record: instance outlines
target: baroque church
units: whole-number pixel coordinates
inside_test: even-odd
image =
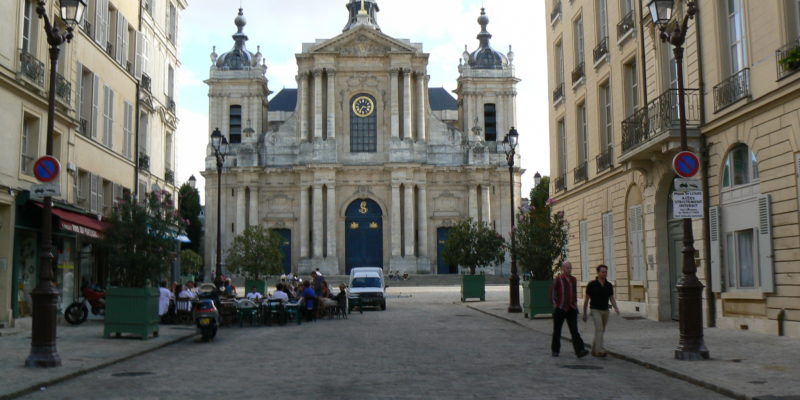
[[[219,186],[214,151],[209,139],[205,170],[206,228],[205,256],[207,272],[216,264],[216,224],[222,224],[222,263],[234,237],[250,225],[262,225],[282,235],[285,272],[307,273],[317,268],[325,274],[346,274],[355,266],[380,266],[386,270],[422,274],[456,273],[458,269],[443,262],[441,253],[449,228],[464,217],[486,222],[506,238],[511,230],[510,188],[512,176],[514,204],[520,206],[520,154],[515,155],[515,169],[509,174],[505,136],[516,123],[516,79],[511,48],[506,55],[490,47],[489,19],[481,8],[477,50],[464,52],[458,67],[456,98],[442,88],[428,88],[427,57],[421,44],[389,36],[379,28],[377,0],[349,0],[347,21],[342,32],[333,38],[304,44],[296,56],[298,89],[284,89],[268,101],[267,65],[259,50],[255,54],[246,49],[245,18],[241,8],[235,20],[234,48],[220,56],[213,52],[209,80],[209,128],[219,130],[229,143]],[[509,274],[509,261],[487,269],[487,274]],[[221,216],[217,214],[217,191],[221,190]]]

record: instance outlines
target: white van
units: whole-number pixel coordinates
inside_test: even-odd
[[[386,289],[383,271],[380,267],[358,267],[351,269],[349,283],[349,291],[348,296],[350,309],[357,305],[362,306],[373,306],[378,307],[382,310],[386,310],[385,289]]]

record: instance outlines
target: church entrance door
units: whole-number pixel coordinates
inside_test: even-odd
[[[291,229],[273,229],[273,231],[279,235],[282,239],[280,247],[280,250],[282,254],[282,268],[284,273],[287,274],[291,273],[291,267],[292,263],[291,254]]]
[[[357,199],[347,207],[345,215],[346,267],[346,273],[349,274],[351,269],[357,267],[383,267],[383,247],[382,214],[381,209],[375,201],[368,199]]]
[[[450,228],[445,227],[437,228],[437,274],[450,274],[457,273],[457,266],[447,264],[443,259],[442,253],[449,234]]]

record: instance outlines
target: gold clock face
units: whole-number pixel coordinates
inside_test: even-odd
[[[374,111],[374,105],[373,100],[366,96],[360,96],[353,101],[352,106],[353,111],[358,117],[365,118],[371,115]]]

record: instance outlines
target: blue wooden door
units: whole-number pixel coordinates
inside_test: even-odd
[[[282,239],[280,247],[282,254],[282,267],[285,274],[289,274],[291,271],[292,260],[291,255],[291,229],[273,229]]]
[[[346,266],[346,273],[349,274],[352,268],[368,266],[383,267],[383,246],[382,223],[382,212],[377,203],[369,199],[357,199],[348,206],[345,214]]]
[[[457,266],[450,265],[444,262],[442,254],[443,250],[449,234],[450,228],[443,228],[437,228],[437,270],[438,274],[450,274],[457,273]]]

